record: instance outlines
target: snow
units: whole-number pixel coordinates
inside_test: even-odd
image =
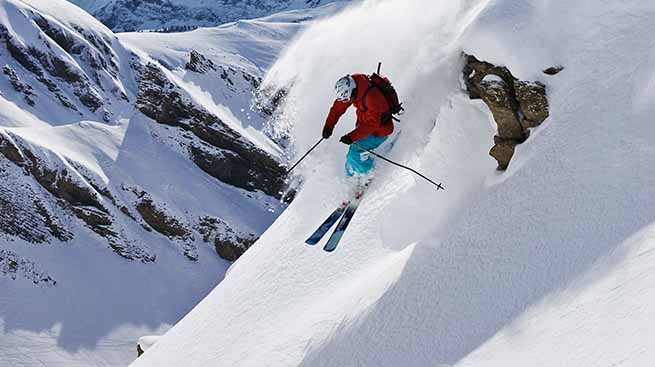
[[[172,77],[188,92],[196,97],[208,110],[216,115],[231,127],[254,142],[274,156],[282,156],[281,149],[263,133],[268,116],[252,111],[251,107],[253,101],[252,86],[241,75],[231,76],[239,93],[234,93],[226,83],[217,77],[210,77],[190,72],[184,69],[189,57],[189,50],[194,50],[213,61],[215,65],[227,69],[239,64],[238,73],[244,72],[257,77],[263,77],[264,72],[269,69],[282,48],[313,20],[336,13],[345,7],[346,3],[336,3],[304,11],[292,11],[254,20],[239,21],[212,28],[204,28],[191,32],[173,34],[151,33],[123,33],[118,36],[130,47],[155,60],[161,61],[172,70],[168,75]]]
[[[140,0],[136,1],[116,0],[69,0],[87,11],[117,32],[140,30],[157,30],[169,27],[182,26],[198,26],[202,27],[213,26],[239,20],[259,18],[275,13],[298,10],[302,11],[309,10],[342,0],[218,0],[214,1],[202,0]]]
[[[381,163],[376,179],[336,252],[328,254],[302,243],[347,192],[342,165],[346,147],[329,139],[300,168],[305,182],[294,203],[230,269],[222,283],[131,366],[147,366],[463,366],[564,365],[587,366],[646,366],[655,359],[651,341],[655,326],[653,249],[655,245],[655,159],[652,97],[655,59],[653,39],[642,35],[654,32],[655,5],[646,1],[592,2],[498,0],[422,1],[368,1],[318,23],[303,33],[275,64],[265,80],[268,85],[292,85],[283,117],[293,123],[294,149],[299,155],[316,142],[331,101],[334,80],[346,73],[372,71],[380,59],[408,109],[401,125],[402,133],[390,156],[444,182],[448,191],[438,191],[412,175]],[[520,79],[540,81],[547,86],[552,114],[518,150],[507,172],[498,173],[487,151],[493,143],[494,130],[487,108],[478,101],[470,101],[460,88],[461,51],[507,67]],[[352,112],[338,125],[335,137],[352,129]],[[567,68],[556,76],[547,76],[540,71],[556,64]]]
[[[220,218],[236,231],[258,235],[267,229],[286,206],[276,199],[259,192],[252,193],[221,183],[200,170],[174,140],[179,132],[162,126],[142,115],[133,106],[137,91],[135,77],[128,63],[164,60],[174,67],[166,72],[182,89],[189,99],[218,115],[259,147],[277,155],[282,151],[262,131],[265,117],[249,109],[254,88],[239,74],[242,70],[261,78],[284,45],[304,27],[302,13],[291,13],[247,23],[177,35],[126,34],[119,37],[80,9],[64,1],[0,0],[0,21],[27,46],[32,45],[57,54],[78,70],[89,71],[83,58],[66,53],[37,30],[32,17],[42,15],[84,43],[74,25],[108,42],[120,72],[102,81],[123,90],[131,102],[124,101],[108,89],[103,98],[111,118],[104,123],[101,112],[93,113],[83,108],[76,112],[63,107],[49,91],[7,53],[0,54],[0,66],[10,65],[23,81],[34,88],[36,104],[29,107],[4,76],[0,74],[0,134],[29,149],[52,168],[65,168],[79,185],[90,188],[92,182],[111,191],[118,204],[132,208],[138,190],[146,191],[155,203],[160,204],[188,228],[204,216]],[[37,270],[52,277],[57,285],[33,284],[29,277],[12,278],[0,273],[0,366],[125,366],[136,357],[136,342],[141,335],[163,334],[221,281],[230,263],[218,257],[214,248],[196,235],[190,241],[198,256],[198,261],[189,261],[181,254],[187,244],[141,228],[144,221],[130,219],[110,203],[106,203],[114,218],[119,235],[129,239],[129,244],[156,258],[154,264],[129,261],[115,254],[107,243],[53,201],[44,203],[75,236],[71,241],[34,244],[6,235],[0,236],[0,249],[32,262]],[[213,77],[205,79],[183,68],[192,49],[205,53],[219,65],[237,70],[234,89],[226,88],[223,80]],[[3,158],[0,167],[3,182],[0,189],[16,190],[16,204],[31,203],[32,197],[22,197],[26,187],[47,198],[49,194],[18,167]],[[338,11],[337,5],[311,11],[312,16]],[[61,90],[68,92],[68,86],[60,79],[52,78]],[[103,203],[110,199],[98,196]]]

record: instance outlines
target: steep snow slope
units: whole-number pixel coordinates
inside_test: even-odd
[[[655,72],[652,34],[655,6],[648,2],[540,1],[372,1],[315,25],[300,38],[273,68],[266,83],[283,84],[294,81],[286,109],[299,153],[316,142],[332,96],[331,85],[343,73],[371,70],[379,59],[405,99],[408,112],[401,124],[403,130],[391,156],[444,181],[447,191],[439,192],[407,173],[383,165],[338,250],[330,255],[302,242],[345,194],[345,183],[341,181],[344,147],[333,139],[321,146],[304,166],[305,184],[293,204],[243,257],[231,267],[224,282],[132,365],[136,366],[371,366],[512,365],[646,366],[655,359],[651,338],[655,330],[653,280],[655,181],[655,126],[652,122]],[[495,134],[486,106],[465,97],[460,84],[462,51],[510,68],[520,79],[543,81],[549,90],[551,116],[520,146],[507,172],[497,173],[492,159],[486,155]],[[540,71],[556,64],[567,68],[556,76],[547,76]],[[351,129],[352,113],[339,125],[336,136]]]
[[[64,1],[0,0],[0,157],[0,366],[126,366],[136,355],[135,341],[143,334],[163,333],[220,281],[229,263],[218,256],[234,260],[267,228],[285,207],[279,199],[281,149],[261,132],[265,117],[258,112],[249,112],[258,125],[248,123],[249,101],[275,53],[300,29],[306,16],[297,13],[246,22],[258,26],[257,38],[237,27],[220,31],[222,37],[204,37],[202,31],[180,41],[171,35],[149,36],[146,44],[162,51],[150,55],[139,47],[138,35],[128,35],[124,41],[78,7]],[[247,44],[252,53],[235,58],[239,43]]]
[[[213,26],[242,19],[250,19],[290,10],[315,8],[338,0],[209,0],[68,0],[85,9],[113,30],[118,32],[188,26]]]

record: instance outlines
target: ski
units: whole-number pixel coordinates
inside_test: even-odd
[[[334,224],[339,220],[346,210],[349,202],[345,202],[335,209],[331,214],[316,230],[305,242],[306,244],[311,245],[316,245],[325,235]]]
[[[351,202],[346,209],[337,226],[335,230],[324,247],[323,249],[327,252],[331,252],[335,250],[345,231],[354,216],[355,212],[358,207],[361,200],[361,194],[357,199]]]

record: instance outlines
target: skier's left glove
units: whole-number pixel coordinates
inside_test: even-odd
[[[351,145],[353,142],[352,138],[347,134],[348,135],[345,135],[340,138],[340,142],[345,144],[347,145]]]

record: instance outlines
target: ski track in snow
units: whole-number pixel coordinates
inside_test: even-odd
[[[655,198],[655,162],[652,94],[655,56],[652,38],[642,36],[654,32],[655,7],[647,2],[488,1],[368,1],[308,29],[274,65],[265,82],[283,85],[294,82],[286,107],[298,154],[316,142],[332,98],[332,82],[345,73],[372,71],[380,58],[407,105],[400,138],[391,156],[445,183],[447,191],[440,193],[409,174],[380,163],[377,177],[336,252],[328,254],[302,243],[344,195],[346,184],[334,178],[342,175],[345,147],[332,138],[301,166],[306,180],[296,200],[249,252],[233,265],[222,283],[132,366],[438,366],[574,365],[579,366],[646,366],[655,359],[650,336],[655,328],[652,260]],[[508,171],[499,174],[487,153],[495,133],[485,106],[464,96],[459,84],[462,50],[484,60],[508,66],[517,77],[546,83],[552,114],[517,151]],[[351,130],[353,115],[348,113],[336,129],[335,138]],[[551,78],[540,71],[556,64],[567,68]]]

